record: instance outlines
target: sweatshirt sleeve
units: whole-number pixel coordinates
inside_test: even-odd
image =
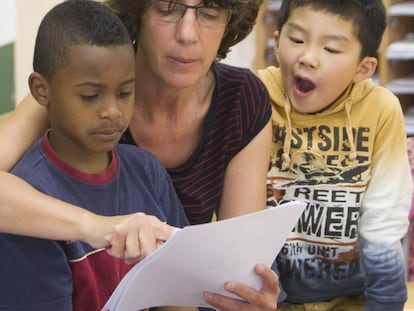
[[[372,160],[372,175],[362,204],[360,230],[360,242],[362,261],[367,277],[365,296],[366,301],[364,311],[402,311],[404,303],[407,298],[405,260],[402,249],[401,240],[407,232],[409,223],[408,216],[412,195],[412,181],[407,151],[403,116],[399,102],[395,97],[390,96],[389,101],[383,106],[384,110],[380,115],[378,130],[376,137],[375,149]]]

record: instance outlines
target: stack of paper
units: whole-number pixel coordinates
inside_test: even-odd
[[[133,311],[158,306],[180,306],[209,307],[202,297],[203,291],[209,291],[236,298],[223,290],[225,281],[235,280],[259,290],[262,285],[261,279],[253,272],[254,266],[258,263],[263,263],[270,266],[306,206],[301,202],[291,202],[276,207],[234,218],[206,224],[189,226],[175,232],[173,236],[157,250],[138,264],[125,276],[104,307],[104,311]]]

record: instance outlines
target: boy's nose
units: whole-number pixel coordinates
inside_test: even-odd
[[[305,49],[301,56],[299,60],[299,63],[303,66],[311,68],[317,68],[319,61],[318,63],[318,59],[317,54],[315,50],[310,48],[306,48],[308,49]]]
[[[122,114],[121,110],[120,110],[118,105],[115,99],[111,99],[113,100],[109,100],[105,103],[100,112],[100,116],[103,118],[115,119],[120,117]]]

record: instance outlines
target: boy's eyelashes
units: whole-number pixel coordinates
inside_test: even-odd
[[[130,96],[134,93],[133,92],[132,90],[127,90],[129,91],[119,91],[118,94],[117,94],[119,98],[125,98]]]
[[[98,93],[94,93],[96,94],[81,94],[80,96],[83,101],[91,102],[95,100],[99,96]]]
[[[99,98],[101,94],[99,93],[91,93],[89,94],[80,94],[80,98],[84,101],[89,102],[91,102]],[[132,90],[127,90],[125,91],[119,91],[116,93],[116,97],[121,99],[126,98],[134,94]]]
[[[296,37],[290,36],[288,37],[290,41],[296,44],[301,44],[305,43],[305,41]],[[324,50],[328,52],[328,53],[335,54],[339,54],[340,52],[340,50],[330,47],[324,47]]]
[[[289,36],[290,41],[295,42],[293,43],[297,43],[299,44],[304,43],[304,41],[298,38],[291,36]]]
[[[330,53],[334,54],[338,54],[341,52],[338,50],[327,47],[325,47],[325,50]]]

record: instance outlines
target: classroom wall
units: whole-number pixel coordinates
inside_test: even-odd
[[[16,103],[20,102],[29,91],[27,79],[32,70],[32,64],[34,44],[38,26],[39,26],[41,20],[48,10],[61,1],[62,0],[14,0],[16,7],[17,30],[15,48],[15,91]]]
[[[14,1],[16,5],[17,31],[16,35],[15,50],[15,102],[19,103],[29,91],[27,83],[27,78],[32,70],[33,49],[37,30],[41,20],[47,11],[62,0],[0,0],[0,2],[5,1]],[[224,62],[239,66],[251,68],[253,64],[253,60],[255,55],[255,34],[253,33],[238,45],[234,47]],[[0,30],[3,23],[0,19]]]
[[[14,0],[2,0],[0,3],[0,114],[7,112],[13,109],[14,105],[14,48],[16,36],[16,21]]]

